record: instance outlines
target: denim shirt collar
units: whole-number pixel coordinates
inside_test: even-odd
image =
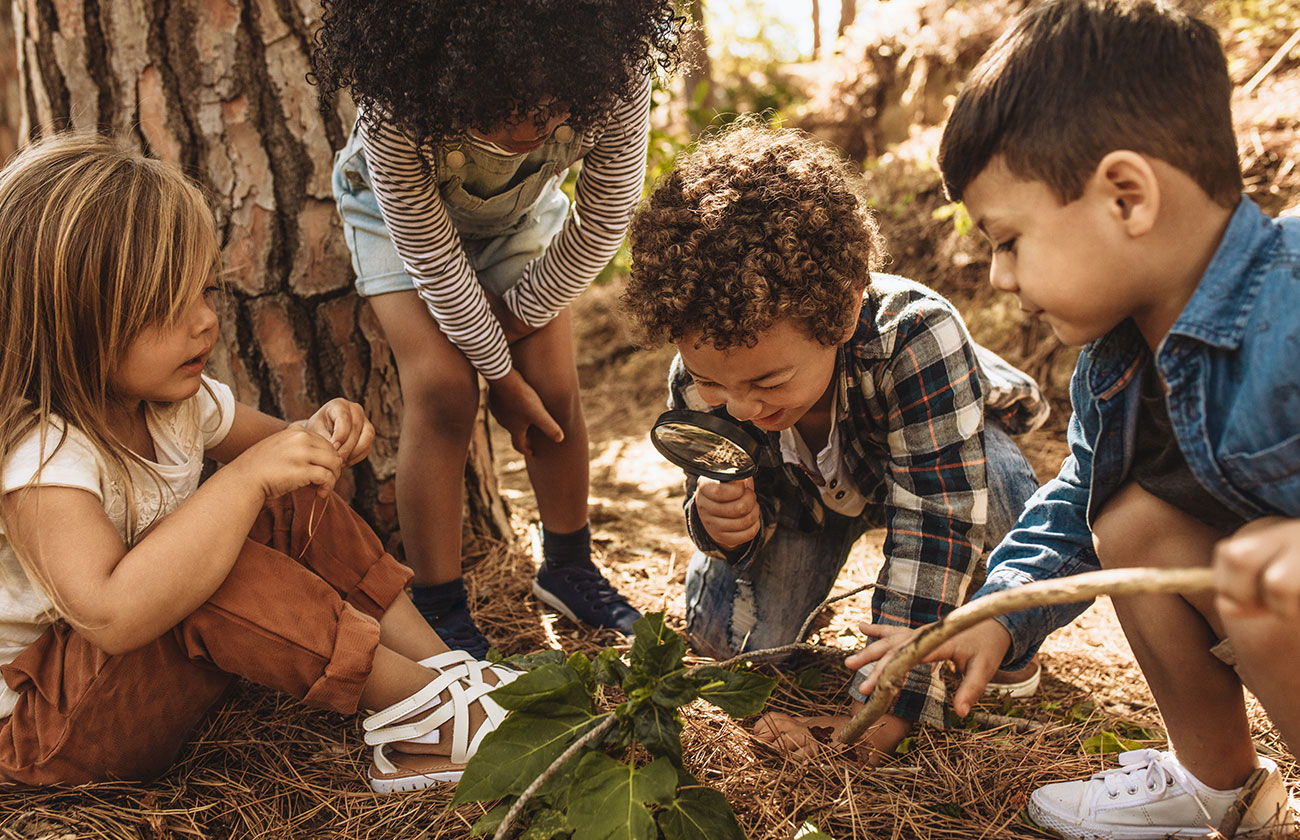
[[[1222,239],[1194,294],[1171,329],[1171,333],[1192,338],[1219,348],[1232,349],[1239,347],[1265,275],[1254,264],[1266,250],[1263,246],[1276,234],[1276,229],[1253,201],[1243,196],[1231,217]]]

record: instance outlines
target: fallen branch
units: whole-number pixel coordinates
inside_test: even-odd
[[[1300,28],[1298,28],[1270,59],[1243,87],[1243,92],[1248,95],[1265,79],[1300,42]]]
[[[610,713],[601,723],[591,729],[572,744],[562,753],[526,788],[512,805],[494,833],[493,840],[503,840],[509,836],[509,832],[514,822],[534,793],[564,764],[589,743],[604,735],[616,722],[615,714]]]
[[[1208,568],[1174,569],[1133,568],[1088,572],[1055,580],[1039,581],[992,594],[968,603],[922,631],[911,641],[906,644],[883,666],[877,683],[865,706],[856,713],[837,737],[841,743],[852,744],[885,713],[905,681],[907,673],[944,642],[966,629],[987,619],[1028,608],[1085,601],[1100,595],[1127,595],[1161,593],[1189,593],[1213,590],[1213,571]]]

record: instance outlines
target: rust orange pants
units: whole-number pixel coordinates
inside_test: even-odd
[[[356,713],[361,689],[368,678],[379,637],[378,620],[402,591],[412,572],[388,555],[366,523],[339,497],[322,500],[309,488],[271,502],[263,509],[227,579],[206,603],[160,639],[120,656],[103,653],[63,621],[56,624],[0,672],[20,698],[12,715],[0,721],[0,779],[31,785],[74,784],[110,778],[147,780],[168,770],[194,729],[239,676],[299,698],[309,705],[343,713]]]

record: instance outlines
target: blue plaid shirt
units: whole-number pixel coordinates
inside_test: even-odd
[[[845,464],[870,505],[865,515],[883,514],[885,559],[872,600],[873,622],[914,627],[935,621],[963,602],[983,547],[987,497],[982,429],[987,410],[1012,434],[1033,430],[1045,421],[1049,408],[1033,380],[972,340],[958,312],[945,298],[920,285],[896,276],[875,274],[867,291],[856,331],[838,350],[834,385],[839,389],[836,425]],[[778,434],[744,423],[746,430],[772,452],[754,479],[761,517],[760,534],[745,547],[723,553],[705,531],[694,508],[695,479],[687,476],[687,528],[692,540],[705,554],[730,561],[743,571],[779,527],[811,533],[822,529],[826,514],[820,490],[802,469],[782,461]],[[945,690],[934,665],[915,668],[891,711],[898,716],[942,725]],[[678,357],[670,375],[670,407],[705,410],[728,418],[725,407],[711,407],[702,399]]]

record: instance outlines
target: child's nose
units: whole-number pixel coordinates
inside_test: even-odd
[[[1018,286],[1015,281],[1013,272],[995,256],[991,264],[989,277],[991,285],[998,291],[1007,292],[1014,292],[1018,290]]]
[[[201,297],[195,304],[195,311],[192,317],[193,330],[195,334],[202,334],[215,329],[218,325],[218,319],[214,307],[206,298]]]
[[[745,394],[728,394],[726,402],[728,413],[737,420],[744,421],[763,415],[761,401],[751,398]]]

